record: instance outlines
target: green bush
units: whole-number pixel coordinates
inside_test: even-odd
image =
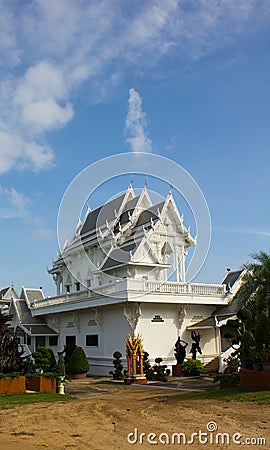
[[[124,374],[122,372],[123,368],[122,359],[121,361],[122,356],[121,352],[117,351],[116,350],[113,354],[114,359],[113,362],[114,367],[114,371],[110,371],[109,373],[113,375],[113,379],[120,380],[124,378]]]
[[[75,347],[73,351],[70,358],[66,368],[67,373],[72,374],[80,374],[87,373],[89,369],[90,365],[88,361],[85,353],[82,347]]]
[[[204,373],[204,368],[200,360],[188,359],[184,361],[182,365],[182,369],[184,373],[185,376],[196,376],[201,374]]]
[[[147,380],[153,380],[154,376],[154,371],[152,367],[151,369],[151,365],[149,360],[149,356],[148,352],[145,351],[144,354],[143,365],[144,369],[144,373],[146,376]]]
[[[167,381],[167,379],[170,374],[170,369],[167,369],[167,365],[162,365],[160,364],[164,361],[163,360],[161,357],[157,357],[155,360],[155,364],[152,369],[154,373],[153,375],[153,379],[159,381]]]
[[[43,372],[54,371],[56,367],[56,363],[54,355],[52,350],[48,348],[41,346],[32,354],[32,355],[35,361],[34,368],[39,371]]]

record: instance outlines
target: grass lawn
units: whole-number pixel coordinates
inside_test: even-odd
[[[230,401],[236,401],[240,402],[245,401],[256,402],[260,404],[270,404],[270,391],[250,392],[246,392],[239,388],[234,388],[232,389],[222,389],[213,391],[197,392],[177,394],[177,397],[185,399],[189,398],[190,399],[194,398],[195,399],[209,399],[225,401],[229,402]]]
[[[74,397],[67,395],[62,395],[54,393],[36,393],[30,394],[22,394],[4,395],[0,396],[0,406],[16,405],[20,405],[36,403],[41,402],[66,402],[74,399]]]

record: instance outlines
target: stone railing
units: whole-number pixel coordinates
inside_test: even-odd
[[[225,285],[211,284],[189,283],[168,282],[128,279],[119,279],[114,282],[99,286],[93,289],[86,289],[81,291],[59,295],[60,296],[50,297],[40,300],[35,300],[32,305],[34,309],[48,306],[57,305],[69,302],[77,302],[93,300],[102,297],[116,297],[122,293],[145,293],[170,294],[175,296],[202,297],[224,298],[226,293]]]
[[[192,295],[215,296],[224,296],[226,291],[225,289],[225,285],[208,284],[190,283],[163,282],[149,281],[144,281],[145,291],[150,292],[157,292],[173,294],[182,295]]]

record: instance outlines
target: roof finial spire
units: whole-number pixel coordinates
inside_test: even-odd
[[[145,179],[144,188],[146,189],[147,188],[148,180],[148,174],[145,175]]]

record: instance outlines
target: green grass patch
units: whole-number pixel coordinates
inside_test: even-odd
[[[228,401],[233,401],[244,402],[242,401],[256,402],[260,404],[270,404],[270,391],[248,392],[244,391],[240,388],[235,388],[231,389],[223,389],[211,391],[201,392],[194,392],[177,394],[176,396],[181,400],[190,399],[197,399],[218,400],[225,401],[230,402]]]
[[[27,394],[22,394],[4,395],[0,396],[0,406],[18,405],[22,405],[43,402],[65,402],[75,399],[71,395],[65,394],[67,395],[62,395],[54,393],[35,393]]]

